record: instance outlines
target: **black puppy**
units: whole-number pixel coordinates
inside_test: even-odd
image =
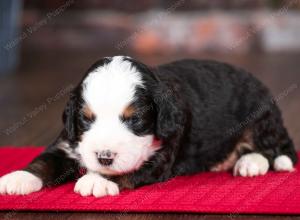
[[[87,173],[78,179],[74,191],[84,196],[92,195],[96,196],[115,195],[123,188],[132,188],[165,180],[178,175],[184,175],[204,171],[223,171],[232,169],[234,175],[249,176],[264,175],[270,167],[276,171],[292,171],[297,158],[293,144],[283,124],[280,111],[268,90],[257,80],[247,72],[229,65],[213,61],[183,60],[151,68],[129,57],[117,56],[104,58],[94,64],[71,94],[63,115],[64,128],[57,140],[23,170],[10,173],[0,178],[0,193],[17,194],[27,194],[39,190],[43,187],[64,182],[76,178],[81,166],[87,169]]]

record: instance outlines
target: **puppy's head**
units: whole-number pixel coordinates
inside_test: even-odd
[[[110,58],[104,58],[93,65],[77,88],[72,93],[64,112],[63,119],[68,141],[75,143],[77,151],[81,158],[81,162],[90,170],[104,174],[111,175],[116,175],[131,172],[140,168],[144,162],[148,160],[157,150],[163,146],[156,144],[155,140],[159,139],[163,141],[176,135],[177,125],[180,118],[179,110],[176,104],[176,99],[170,89],[166,89],[166,85],[161,82],[147,66],[136,61],[128,57],[117,56]]]

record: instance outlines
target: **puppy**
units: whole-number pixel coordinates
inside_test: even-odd
[[[57,185],[70,180],[77,179],[74,191],[83,196],[95,196],[116,195],[124,188],[133,188],[167,180],[178,175],[186,175],[204,171],[223,171],[232,170],[233,174],[248,177],[266,174],[269,169],[277,171],[292,171],[297,158],[293,144],[283,124],[280,111],[267,88],[250,74],[242,70],[220,62],[201,60],[182,60],[151,68],[129,57],[117,56],[103,58],[90,67],[81,82],[71,93],[63,114],[64,128],[58,138],[40,155],[31,162],[25,169],[7,174],[0,179],[0,194],[27,194],[41,190],[43,186]],[[86,173],[78,179],[81,168],[86,168]]]

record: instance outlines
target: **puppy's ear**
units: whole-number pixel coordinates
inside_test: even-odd
[[[156,106],[157,112],[156,127],[156,131],[155,135],[160,139],[168,139],[181,134],[183,130],[185,121],[184,112],[184,106],[182,106],[181,102],[176,95],[174,91],[171,87],[167,89],[166,85],[159,85],[155,92],[154,98],[154,102]]]
[[[75,139],[75,112],[76,106],[75,104],[76,102],[74,94],[71,93],[70,95],[70,99],[68,101],[66,106],[64,110],[62,120],[63,118],[64,129],[66,133],[67,137],[67,139],[71,141]]]

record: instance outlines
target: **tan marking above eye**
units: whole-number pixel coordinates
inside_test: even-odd
[[[89,107],[90,106],[84,105],[82,109],[83,114],[89,119],[94,119],[95,117],[94,113],[92,111]]]
[[[132,117],[132,116],[135,112],[136,110],[133,105],[130,105],[126,107],[122,114],[122,116],[126,119]]]

